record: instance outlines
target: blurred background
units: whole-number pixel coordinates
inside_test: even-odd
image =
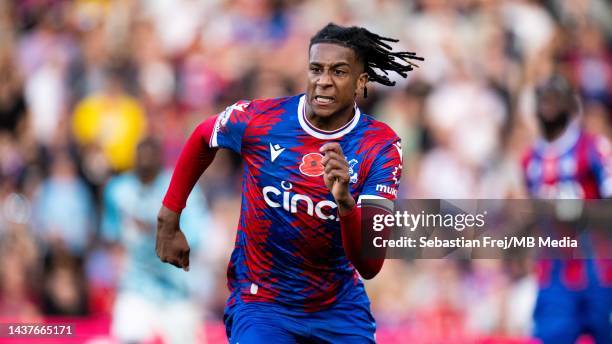
[[[403,140],[404,167],[399,198],[525,198],[519,159],[539,132],[534,115],[534,84],[555,69],[569,78],[582,97],[582,122],[588,131],[609,137],[612,111],[612,7],[607,0],[334,0],[73,0],[0,1],[0,316],[3,320],[34,322],[44,319],[75,322],[81,341],[118,343],[123,324],[138,318],[150,318],[155,332],[146,342],[177,342],[162,320],[175,305],[188,319],[183,323],[198,343],[226,342],[222,320],[227,291],[225,271],[233,244],[240,206],[241,159],[226,151],[218,155],[191,196],[183,225],[193,245],[189,274],[157,262],[154,251],[155,219],[170,173],[186,138],[198,123],[240,99],[279,97],[304,91],[309,37],[329,22],[363,26],[379,34],[400,39],[395,48],[414,51],[427,60],[405,80],[398,78],[395,88],[369,84],[369,98],[359,100],[360,109],[390,124]],[[536,288],[533,264],[527,261],[388,260],[379,276],[366,284],[378,326],[379,343],[530,343]]]

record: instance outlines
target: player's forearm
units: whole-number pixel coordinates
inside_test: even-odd
[[[335,200],[338,207],[338,211],[340,215],[341,216],[342,216],[351,212],[355,207],[356,203],[354,199],[351,195],[347,193],[348,195],[344,198]]]
[[[180,213],[185,206],[188,197],[193,188],[202,174],[212,162],[217,150],[209,147],[209,143],[214,127],[216,115],[204,121],[197,127],[189,138],[182,151],[174,170],[170,185],[163,201],[163,205],[174,212]]]
[[[177,212],[167,207],[162,205],[158,213],[157,220],[157,230],[163,232],[174,232],[179,230],[180,216],[180,212]]]
[[[343,246],[347,257],[363,278],[370,279],[376,276],[383,266],[384,259],[366,259],[362,257],[361,246],[362,242],[361,233],[361,208],[357,207],[353,202],[353,207],[349,209],[340,212],[340,221]]]

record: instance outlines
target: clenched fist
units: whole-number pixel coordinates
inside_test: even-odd
[[[179,227],[180,215],[163,206],[162,206],[158,215],[156,242],[156,253],[162,262],[169,263],[179,268],[189,271],[189,258],[190,248],[186,239]]]
[[[325,184],[332,194],[338,206],[339,213],[342,214],[349,212],[354,206],[355,202],[350,192],[349,181],[350,181],[349,166],[348,162],[344,156],[342,149],[339,143],[335,142],[327,143],[320,148],[320,152],[325,155],[322,160],[322,164],[324,167],[324,176]]]

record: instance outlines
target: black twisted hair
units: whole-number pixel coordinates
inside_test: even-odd
[[[356,54],[359,61],[363,63],[365,71],[368,75],[370,81],[379,83],[386,86],[394,86],[395,82],[391,81],[388,77],[390,71],[397,73],[403,77],[407,77],[407,72],[412,71],[414,67],[419,67],[409,60],[416,60],[423,61],[425,58],[417,56],[415,52],[393,52],[391,46],[384,42],[397,42],[400,40],[380,36],[361,27],[343,27],[330,22],[310,39],[310,47],[315,44],[320,43],[329,43],[338,44],[352,49]],[[375,71],[375,69],[382,71],[382,74]]]

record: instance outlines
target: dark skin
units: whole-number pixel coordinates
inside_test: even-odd
[[[179,227],[180,219],[180,214],[173,211],[164,206],[162,206],[158,214],[156,241],[156,253],[162,262],[171,264],[186,271],[189,271],[189,258],[190,248],[185,236]]]
[[[354,104],[357,94],[363,92],[369,77],[364,71],[363,63],[359,61],[355,52],[351,49],[340,45],[328,43],[313,44],[310,49],[308,75],[306,95],[306,116],[313,125],[322,130],[335,130],[347,123],[354,116]],[[319,101],[319,96],[331,99],[325,102]]]
[[[352,49],[341,45],[326,43],[318,43],[311,46],[309,56],[309,63],[306,96],[306,117],[318,129],[330,131],[340,128],[350,121],[354,115],[354,104],[357,94],[363,91],[369,78],[364,70],[364,66]],[[158,214],[156,251],[162,262],[169,263],[186,271],[189,271],[189,246],[185,237],[179,227],[180,214],[162,206]],[[320,151],[324,156],[323,160],[325,184],[332,194],[336,202],[340,214],[347,214],[355,205],[355,201],[350,193],[349,182],[349,165],[338,142],[329,142],[322,146]]]
[[[549,141],[553,141],[563,133],[570,121],[571,113],[573,110],[573,95],[569,92],[561,92],[552,88],[544,88],[538,92],[537,103],[537,118],[541,128],[544,137]]]
[[[149,184],[154,180],[161,170],[162,166],[161,155],[161,151],[158,146],[147,144],[138,146],[135,170],[136,174],[143,184]]]

